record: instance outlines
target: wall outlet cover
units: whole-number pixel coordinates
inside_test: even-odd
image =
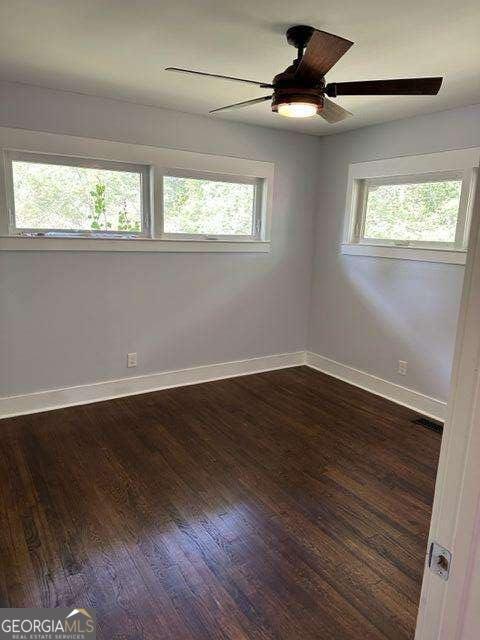
[[[398,367],[397,372],[402,375],[406,375],[408,367],[408,362],[406,361],[399,360],[398,363]]]

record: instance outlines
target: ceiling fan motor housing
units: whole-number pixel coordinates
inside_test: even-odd
[[[277,75],[273,80],[274,90],[272,102],[272,111],[278,112],[278,105],[286,103],[312,103],[317,105],[319,111],[323,108],[324,102],[324,93],[325,83],[323,78],[313,86],[301,82],[295,75],[296,65],[292,65],[283,72]]]

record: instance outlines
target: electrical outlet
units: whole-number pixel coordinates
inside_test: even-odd
[[[135,352],[133,353],[128,353],[127,356],[127,367],[129,368],[136,367],[137,365],[137,353]]]
[[[397,372],[401,375],[406,375],[408,367],[408,362],[406,361],[399,360],[398,363],[398,367]]]

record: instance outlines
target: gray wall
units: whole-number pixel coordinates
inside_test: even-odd
[[[315,185],[319,139],[305,136],[109,100],[14,85],[0,85],[0,126],[17,127],[271,161],[276,165],[273,213],[272,246],[271,254],[161,254],[0,252],[0,395],[11,395],[148,373],[305,349],[313,250],[313,223],[316,204]],[[137,350],[140,365],[135,369],[126,369],[126,353]]]
[[[379,258],[339,255],[339,246],[343,229],[348,167],[349,163],[480,145],[480,105],[413,118],[322,138],[319,143],[321,160],[318,177],[319,199],[308,349],[314,352],[441,400],[447,398],[464,268],[460,266]],[[398,359],[409,361],[409,370],[406,376],[396,374]]]
[[[338,245],[342,231],[348,163],[356,161],[480,145],[480,107],[465,108],[362,129],[354,132],[318,138],[228,122],[144,106],[0,82],[0,125],[273,161],[276,167],[271,254],[157,254],[0,252],[0,395],[9,395],[296,350],[304,348],[443,400],[447,393],[463,273],[459,266],[338,255]],[[126,369],[126,352],[138,351],[139,367]],[[410,362],[407,377],[396,374],[398,358]],[[312,262],[315,249],[312,290]]]

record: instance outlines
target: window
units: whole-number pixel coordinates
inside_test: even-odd
[[[476,173],[474,167],[478,165],[478,151],[468,149],[461,151],[393,159],[351,165],[347,198],[347,220],[345,238],[341,252],[359,255],[465,263]]]
[[[115,162],[19,152],[10,152],[7,156],[7,175],[11,177],[10,202],[10,220],[13,234],[28,235],[45,235],[144,236],[148,233],[150,224],[149,209],[149,167],[140,165],[132,165]]]
[[[132,251],[269,253],[274,166],[271,162],[205,154],[180,150],[0,127],[0,251]]]
[[[224,156],[217,156],[179,150],[0,127],[0,250],[27,251],[90,251],[231,252],[266,253],[270,251],[270,231],[272,210],[274,165],[269,162]]]
[[[163,233],[168,236],[178,236],[214,238],[258,238],[260,229],[261,180],[237,178],[216,175],[207,177],[190,172],[176,172],[163,176]]]
[[[369,242],[388,242],[397,245],[441,245],[449,248],[457,246],[462,250],[464,241],[463,224],[466,216],[460,216],[462,181],[462,174],[452,174],[439,176],[412,176],[404,178],[373,179],[364,181],[365,200],[359,213],[359,239]]]

